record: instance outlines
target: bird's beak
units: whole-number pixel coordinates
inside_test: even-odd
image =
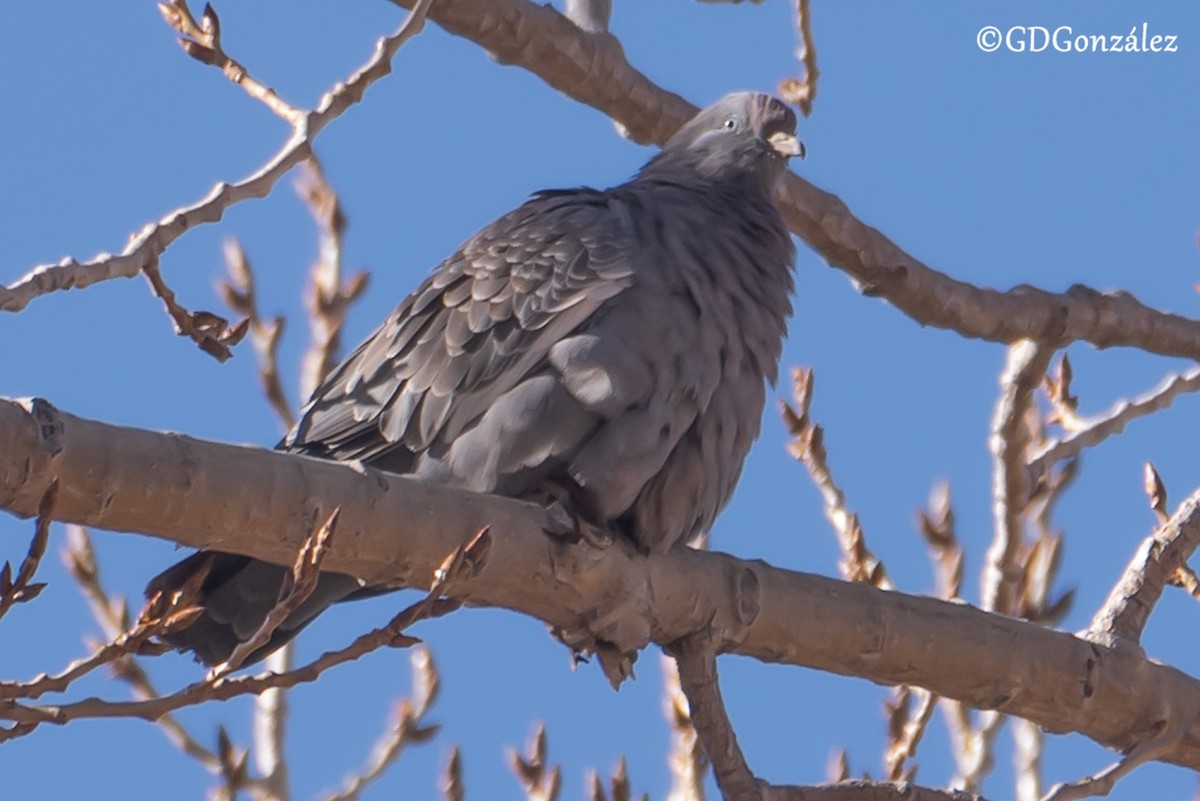
[[[802,142],[794,135],[781,131],[777,131],[769,136],[767,140],[773,151],[778,155],[784,158],[798,156],[804,160],[806,153],[805,148]]]

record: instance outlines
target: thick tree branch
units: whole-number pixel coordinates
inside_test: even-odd
[[[863,293],[884,298],[920,324],[953,330],[967,337],[1009,343],[1027,337],[1057,349],[1079,339],[1101,346],[1134,346],[1158,354],[1200,358],[1200,321],[1149,308],[1126,292],[1100,292],[1078,284],[1062,294],[1023,285],[1004,291],[973,286],[932,269],[855,216],[841,199],[789,172],[778,198],[790,228],[833,266],[848,273]],[[429,12],[430,18],[451,33],[472,40],[490,52],[501,63],[519,65],[577,101],[593,106],[615,120],[629,137],[641,143],[662,143],[698,109],[687,100],[654,84],[628,62],[618,41],[610,35],[585,32],[552,7],[524,0],[439,0]],[[414,0],[392,0],[409,8]]]
[[[1127,648],[1114,648],[966,606],[794,572],[717,553],[680,549],[664,555],[641,556],[619,541],[606,548],[564,543],[542,533],[552,525],[545,510],[535,505],[428,484],[363,467],[92,422],[59,412],[44,401],[0,402],[0,506],[21,516],[33,515],[50,481],[60,480],[56,517],[119,531],[141,532],[183,544],[237,552],[289,565],[321,509],[342,506],[338,542],[325,561],[328,569],[360,576],[372,584],[429,587],[444,555],[490,524],[494,543],[486,566],[462,584],[458,592],[469,603],[513,609],[563,629],[584,630],[626,652],[652,642],[667,643],[706,628],[720,651],[866,678],[880,684],[910,683],[974,706],[1023,716],[1055,732],[1076,731],[1123,752],[1165,728],[1185,728],[1200,717],[1200,681]],[[1185,736],[1164,753],[1165,760],[1200,770],[1200,740]],[[598,611],[612,598],[622,599],[621,614],[608,614],[597,625]]]

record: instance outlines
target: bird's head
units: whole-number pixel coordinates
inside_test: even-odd
[[[707,179],[762,181],[765,187],[771,188],[781,175],[788,159],[794,156],[805,157],[805,148],[796,136],[796,117],[793,111],[780,100],[762,93],[739,92],[727,95],[699,113],[677,131],[664,146],[661,154],[651,161],[689,167]]]

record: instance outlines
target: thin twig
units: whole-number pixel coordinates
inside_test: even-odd
[[[218,183],[206,197],[194,204],[176,209],[157,222],[146,225],[118,255],[102,254],[84,263],[69,257],[54,265],[39,265],[8,287],[0,289],[0,311],[19,311],[35,298],[55,291],[85,287],[108,279],[137,276],[183,234],[200,225],[218,221],[228,208],[247,199],[265,197],[284,174],[311,155],[313,142],[324,127],[361,100],[368,87],[391,71],[391,61],[397,51],[423,28],[425,19],[433,0],[419,0],[395,33],[378,41],[370,59],[345,82],[339,83],[322,97],[316,108],[301,115],[294,121],[291,135],[275,154],[254,173],[235,183]]]
[[[258,360],[260,384],[267,402],[281,422],[284,430],[290,430],[295,423],[295,417],[282,385],[278,367],[278,349],[286,320],[280,315],[265,321],[260,314],[253,268],[239,242],[231,238],[224,243],[224,257],[229,280],[217,282],[217,291],[226,305],[235,313],[249,321],[249,336]]]
[[[1042,728],[1022,718],[1013,718],[1011,728],[1014,745],[1013,757],[1015,780],[1015,801],[1038,801],[1042,795],[1042,760],[1044,745],[1044,736]]]
[[[885,705],[889,712],[888,743],[885,753],[885,774],[888,781],[906,781],[911,779],[916,766],[908,763],[916,756],[916,752],[936,708],[939,697],[926,689],[901,686],[895,689],[895,700]]]
[[[33,535],[26,555],[23,559],[14,578],[12,574],[11,564],[6,561],[0,571],[0,617],[1,619],[14,604],[29,602],[36,598],[45,587],[45,583],[31,583],[43,557],[49,536],[49,529],[59,488],[58,481],[54,479],[46,490],[40,502]]]
[[[335,507],[331,513],[304,542],[299,551],[291,572],[285,579],[278,600],[253,634],[235,647],[226,661],[213,667],[209,674],[210,681],[227,675],[239,668],[250,656],[269,641],[276,630],[312,593],[317,585],[321,565],[330,546],[340,512],[340,507]]]
[[[1119,760],[1093,776],[1086,776],[1074,782],[1058,784],[1044,797],[1043,801],[1074,801],[1093,796],[1109,794],[1117,782],[1141,765],[1160,758],[1172,748],[1187,732],[1179,728],[1164,730],[1156,736],[1141,743]]]
[[[1021,572],[1018,560],[1023,542],[1023,519],[1032,493],[1024,467],[1029,440],[1028,418],[1037,411],[1032,397],[1048,366],[1053,351],[1039,342],[1024,340],[1009,347],[1005,367],[1000,379],[1001,390],[992,419],[989,445],[993,458],[993,540],[987,552],[981,582],[981,606],[986,610],[1011,615]],[[948,702],[955,709],[946,714],[953,738],[957,774],[952,784],[974,793],[994,765],[994,744],[1006,717],[995,709],[980,712],[976,725],[971,725],[969,713],[962,705]]]
[[[815,41],[811,27],[811,17],[810,0],[796,0],[796,25],[799,42],[796,55],[803,68],[803,72],[800,78],[787,78],[780,82],[779,89],[781,97],[789,103],[797,105],[805,117],[810,116],[817,93],[820,72],[818,68]]]
[[[1172,517],[1141,544],[1104,604],[1094,617],[1088,632],[1087,637],[1107,644],[1138,643],[1143,629],[1166,584],[1179,566],[1184,565],[1200,544],[1200,491],[1196,491],[1182,503]]]
[[[0,718],[21,723],[47,722],[60,724],[79,719],[120,717],[156,720],[168,712],[212,700],[225,700],[242,695],[258,693],[269,687],[289,687],[314,681],[325,671],[337,665],[352,661],[382,647],[410,647],[420,641],[405,634],[405,630],[416,621],[443,616],[461,607],[463,600],[442,596],[452,594],[459,582],[478,571],[490,546],[490,536],[485,528],[468,543],[456,549],[437,573],[430,591],[423,599],[401,611],[386,625],[362,635],[342,649],[325,653],[305,666],[284,674],[264,673],[251,676],[232,676],[194,683],[170,695],[139,701],[108,701],[96,698],[55,706],[35,706],[0,699]]]
[[[1110,437],[1121,433],[1129,423],[1139,418],[1167,408],[1182,394],[1200,391],[1200,366],[1179,374],[1170,375],[1148,392],[1131,400],[1122,400],[1102,415],[1080,420],[1077,429],[1060,439],[1050,441],[1035,454],[1029,463],[1028,469],[1032,476],[1038,476],[1055,463],[1078,455],[1086,448],[1096,446]]]
[[[858,516],[848,508],[845,494],[833,477],[823,441],[823,428],[813,422],[809,414],[814,386],[814,375],[811,368],[795,368],[792,373],[794,406],[782,401],[780,405],[781,415],[791,437],[787,447],[788,453],[804,465],[824,502],[825,515],[832,525],[842,551],[842,560],[839,564],[840,571],[846,580],[866,582],[881,589],[894,589],[884,565],[868,548]]]
[[[69,524],[66,528],[68,545],[62,554],[68,569],[87,599],[94,618],[108,639],[114,643],[119,642],[131,625],[127,606],[124,599],[112,597],[103,587],[90,538],[83,527]],[[216,753],[204,746],[172,715],[166,714],[157,719],[157,726],[172,745],[196,760],[211,775],[220,775],[221,763]],[[115,677],[129,685],[135,698],[146,700],[159,697],[159,693],[137,659],[130,655],[112,663]],[[93,655],[104,649],[94,647]],[[66,690],[64,686],[53,691]]]
[[[1007,716],[995,710],[984,710],[979,713],[976,723],[968,728],[955,751],[957,776],[951,781],[951,786],[960,787],[968,792],[978,792],[978,788],[994,767],[995,742],[1007,720]]]
[[[219,18],[210,4],[206,4],[200,23],[196,22],[185,0],[170,0],[157,5],[167,23],[184,37],[179,40],[179,44],[186,53],[202,63],[219,68],[234,83],[240,86],[253,98],[261,102],[274,113],[294,127],[298,125],[303,115],[301,110],[281,99],[274,89],[253,78],[243,66],[224,52],[221,43]]]
[[[704,801],[704,777],[708,769],[707,759],[692,722],[688,701],[680,686],[679,676],[675,661],[663,654],[661,665],[664,681],[663,708],[671,733],[671,746],[668,759],[672,782],[666,801]]]
[[[323,801],[357,801],[365,788],[384,774],[395,762],[407,747],[429,741],[439,731],[439,726],[425,723],[424,719],[436,697],[440,681],[428,650],[424,645],[416,645],[411,652],[413,691],[411,700],[401,700],[395,707],[392,723],[372,747],[370,760],[367,766],[346,781],[343,790],[325,796]]]
[[[318,229],[318,257],[312,266],[306,295],[311,343],[302,360],[300,394],[302,398],[309,398],[336,364],[347,309],[366,290],[368,274],[362,271],[344,283],[342,277],[342,237],[346,222],[338,197],[326,179],[319,162],[314,156],[305,163],[305,171],[296,184],[296,190],[310,210]]]
[[[964,552],[958,540],[955,528],[955,518],[952,505],[950,483],[940,481],[932,488],[926,510],[918,511],[918,529],[928,545],[934,565],[938,596],[946,600],[952,600],[960,596],[964,559]]]
[[[442,781],[442,795],[443,801],[464,801],[465,793],[465,786],[462,775],[462,763],[460,749],[458,745],[454,743],[444,771]]]
[[[539,722],[523,754],[514,749],[509,749],[509,763],[528,801],[556,801],[560,793],[562,780],[560,767],[556,765],[551,766],[548,760],[548,747],[546,731],[544,722]]]
[[[177,302],[174,293],[162,278],[158,264],[158,257],[154,255],[147,259],[141,270],[151,286],[152,294],[161,300],[168,315],[171,319],[176,334],[191,338],[200,349],[222,362],[232,357],[230,348],[238,344],[248,331],[249,322],[244,319],[231,326],[225,318],[207,311],[190,312]]]
[[[289,708],[287,691],[282,688],[269,688],[254,698],[254,709],[251,721],[254,764],[260,774],[259,787],[261,791],[257,801],[290,801],[292,795],[290,783],[290,771],[286,753],[286,739]],[[264,663],[267,670],[276,673],[286,673],[294,667],[293,656],[293,640],[269,655]]]

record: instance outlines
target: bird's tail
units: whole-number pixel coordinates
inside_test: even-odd
[[[211,666],[225,662],[239,644],[247,640],[258,629],[277,602],[290,569],[241,555],[202,550],[163,571],[148,583],[146,593],[150,607],[165,608],[169,599],[182,596],[184,605],[201,609],[192,622],[167,631],[161,636],[173,647],[194,653],[198,661]],[[267,642],[251,654],[242,664],[249,664],[262,659],[288,642],[305,626],[332,604],[353,594],[360,589],[359,580],[343,574],[321,573],[313,593],[292,612],[272,634]]]

